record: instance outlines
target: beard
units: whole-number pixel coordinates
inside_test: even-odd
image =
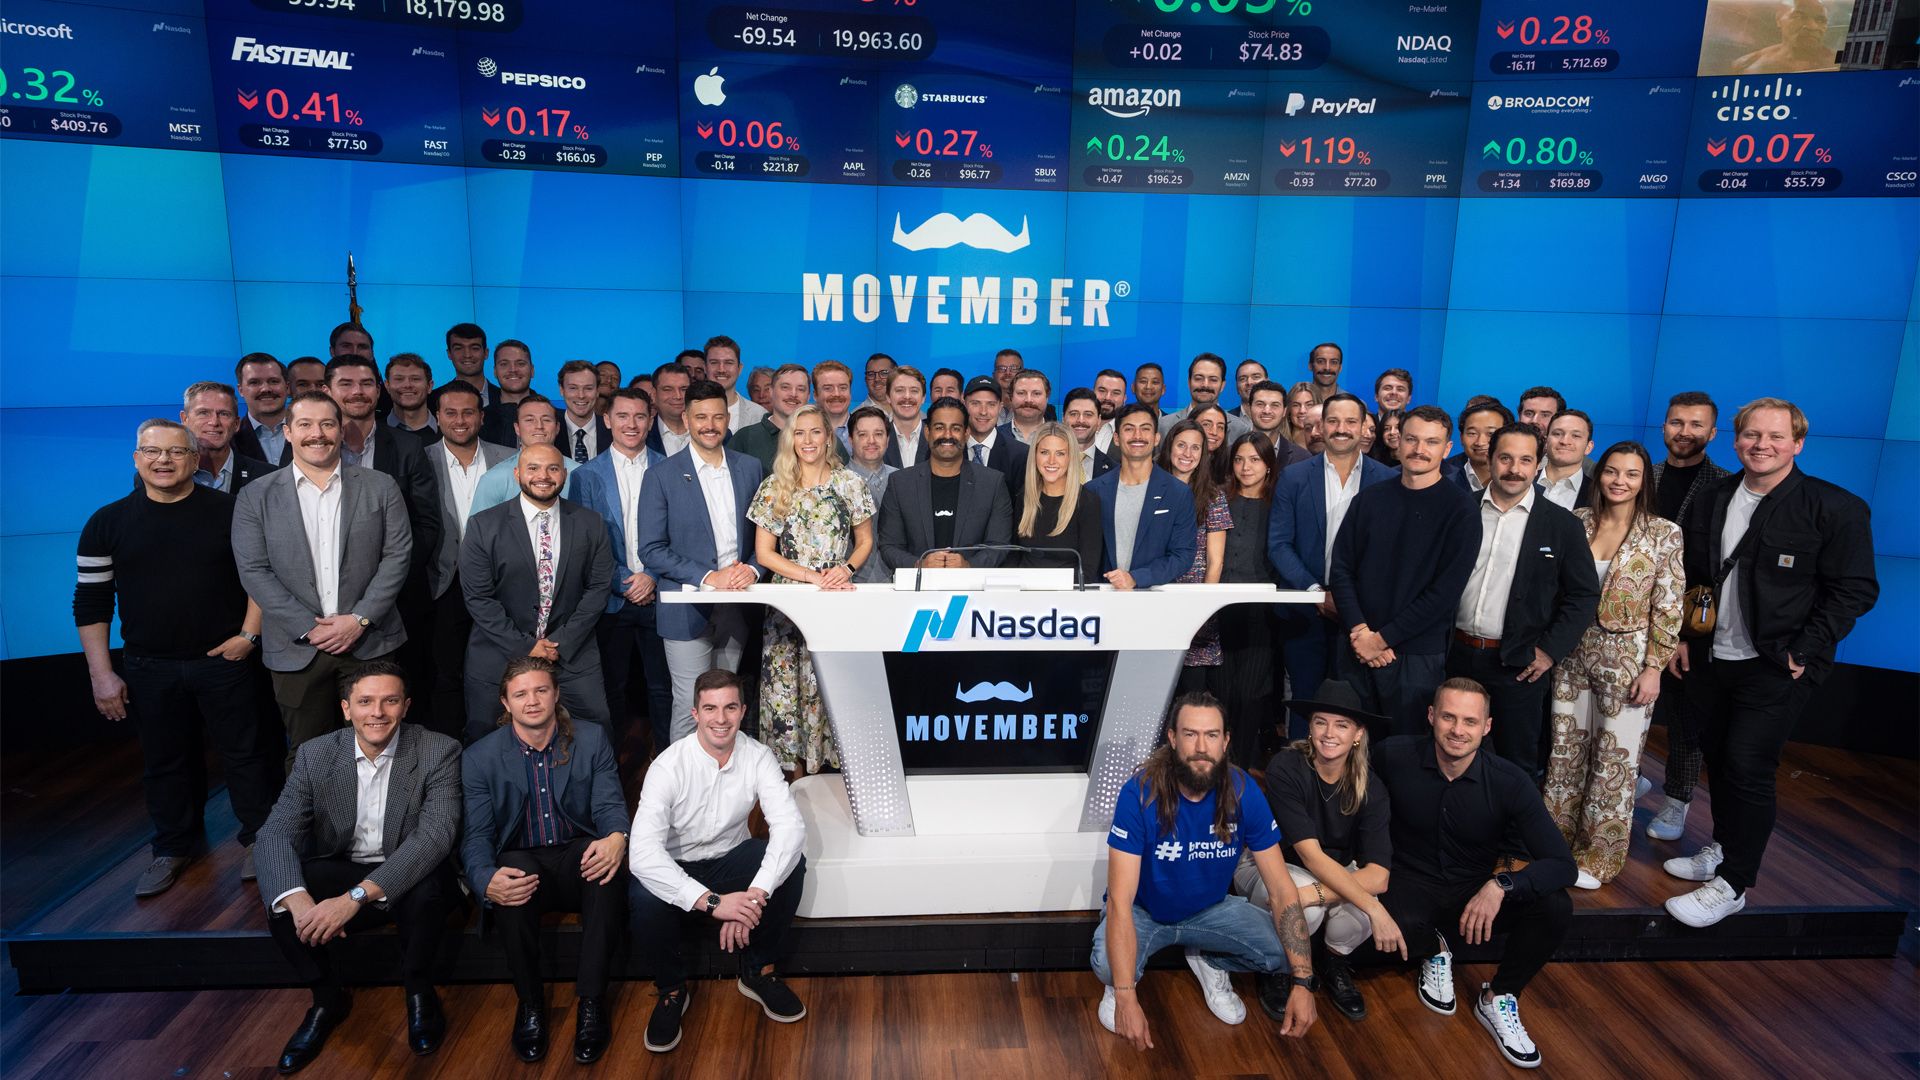
[[[1217,759],[1205,759],[1212,761],[1211,767],[1203,774],[1194,768],[1193,761],[1199,759],[1176,758],[1175,773],[1178,783],[1187,791],[1204,794],[1221,789],[1229,772],[1224,757]]]

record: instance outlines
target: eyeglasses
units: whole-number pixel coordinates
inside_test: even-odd
[[[178,460],[197,456],[198,452],[190,448],[178,447],[168,447],[142,446],[136,448],[136,453],[146,461],[154,461],[164,456],[170,459]]]

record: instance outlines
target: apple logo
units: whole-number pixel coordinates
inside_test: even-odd
[[[724,103],[726,96],[723,89],[724,76],[719,75],[717,65],[706,74],[697,76],[694,82],[694,92],[696,99],[700,104],[708,106],[719,106]]]

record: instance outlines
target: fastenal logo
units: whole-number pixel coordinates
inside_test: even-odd
[[[1155,847],[1155,858],[1169,861],[1178,861],[1183,850],[1183,845],[1177,841],[1162,841]]]
[[[983,213],[975,213],[962,220],[952,213],[942,212],[934,215],[910,231],[904,230],[901,216],[897,213],[892,239],[894,243],[910,251],[937,250],[959,246],[1009,253],[1025,248],[1030,245],[1029,220],[1023,217],[1022,228],[1018,234],[1011,233],[995,219]]]
[[[1082,640],[1097,646],[1101,633],[1101,617],[1064,614],[1054,607],[1045,613],[1000,614],[990,609],[967,612],[967,596],[953,596],[944,610],[922,609],[916,612],[900,651],[917,653],[929,641],[949,641],[964,628],[969,639],[1008,640]]]
[[[260,43],[252,37],[235,37],[230,60],[289,66],[343,70],[353,70],[352,52]]]
[[[1095,87],[1088,90],[1087,103],[1117,118],[1130,119],[1148,115],[1154,109],[1178,109],[1183,101],[1181,88]]]
[[[1802,97],[1802,90],[1784,78],[1776,77],[1770,81],[1738,78],[1710,93],[1709,99],[1728,102],[1716,108],[1714,115],[1718,121],[1778,121],[1790,119],[1793,114],[1785,99]]]

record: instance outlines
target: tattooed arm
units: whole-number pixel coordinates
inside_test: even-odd
[[[1251,852],[1257,868],[1268,891],[1276,930],[1294,976],[1305,978],[1313,974],[1309,935],[1298,895],[1277,845]],[[1301,1038],[1316,1020],[1314,997],[1303,987],[1295,984],[1289,994],[1281,1034]]]

